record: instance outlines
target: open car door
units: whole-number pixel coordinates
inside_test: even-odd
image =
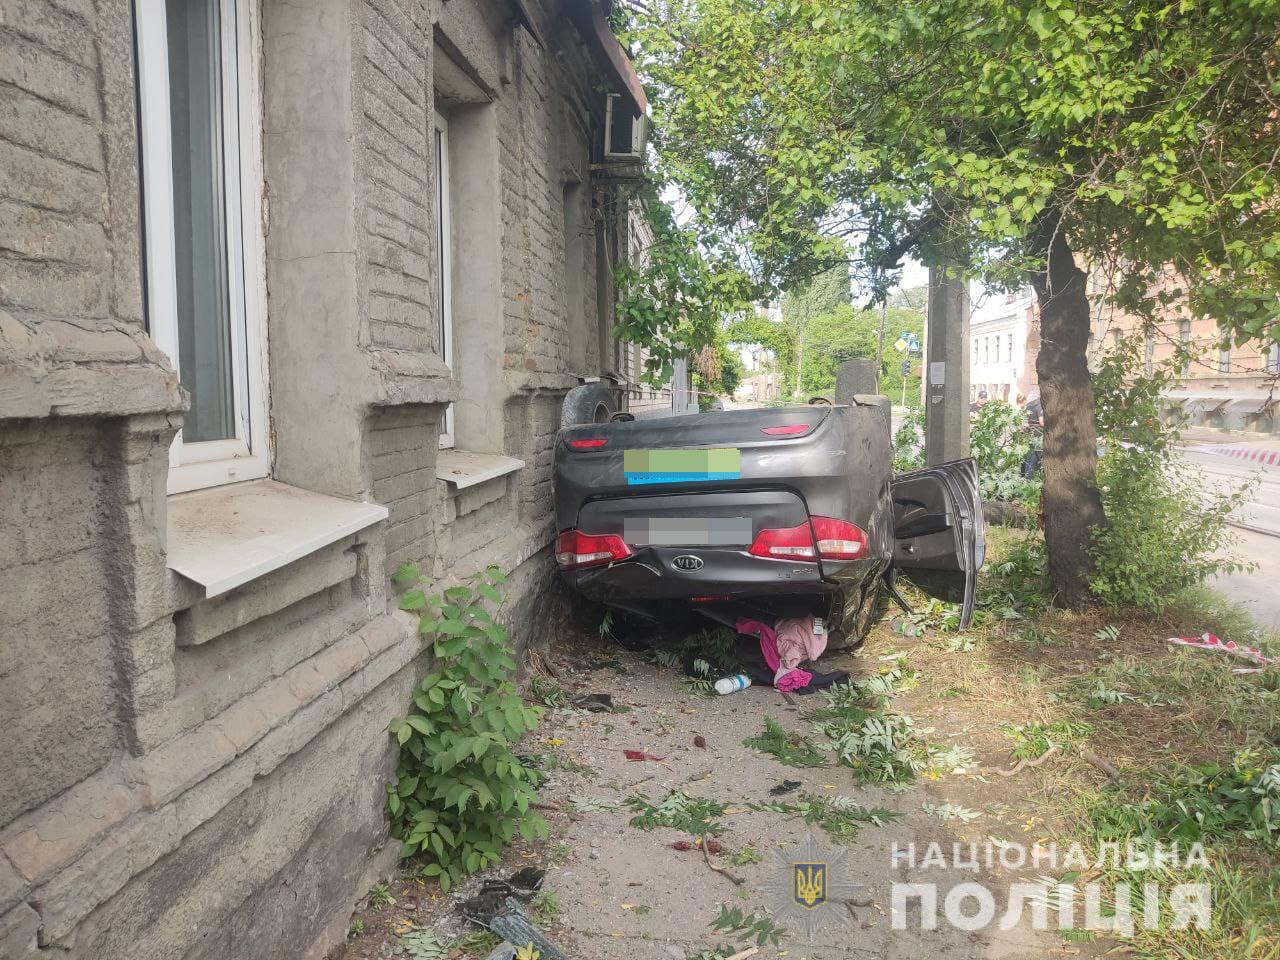
[[[892,482],[895,537],[894,569],[929,595],[961,606],[960,629],[969,626],[974,611],[977,574],[985,558],[985,528],[976,465],[972,459],[964,459],[899,475]]]

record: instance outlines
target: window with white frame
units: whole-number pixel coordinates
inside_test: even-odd
[[[266,476],[270,462],[266,427],[265,316],[262,274],[260,128],[250,0],[134,0],[140,126],[147,321],[150,334],[173,363],[190,398],[190,408],[170,453],[169,493]]]
[[[448,122],[440,112],[435,111],[433,127],[433,148],[436,173],[437,249],[438,274],[440,278],[438,302],[439,326],[439,341],[442,358],[451,371],[454,367],[453,350],[452,262]],[[439,440],[440,447],[454,447],[454,408],[451,403],[446,409]]]

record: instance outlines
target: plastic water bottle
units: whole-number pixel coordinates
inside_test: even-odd
[[[725,695],[742,690],[751,685],[751,679],[743,674],[721,678],[715,682],[714,687],[717,693],[721,695]]]

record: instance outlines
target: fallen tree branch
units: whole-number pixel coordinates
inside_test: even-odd
[[[1051,756],[1060,751],[1059,745],[1051,744],[1043,754],[1033,759],[1023,759],[1010,769],[998,768],[979,768],[984,773],[992,773],[1004,777],[1011,777],[1029,768],[1037,767],[1047,761]]]
[[[1114,783],[1118,784],[1122,781],[1119,771],[1113,764],[1099,756],[1089,748],[1083,745],[1079,747],[1080,756],[1103,772]]]
[[[700,845],[704,855],[704,859],[708,867],[724,876],[737,886],[742,886],[745,881],[738,877],[725,868],[718,866],[712,862],[707,847],[706,838],[704,837]]]

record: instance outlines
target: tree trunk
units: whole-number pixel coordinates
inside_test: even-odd
[[[1087,357],[1090,316],[1084,273],[1076,266],[1071,248],[1055,219],[1047,223],[1035,239],[1048,267],[1031,278],[1039,302],[1041,344],[1036,365],[1045,423],[1043,504],[1050,585],[1056,604],[1077,609],[1091,601],[1088,578],[1093,566],[1088,550],[1093,528],[1104,525],[1105,519],[1096,479],[1097,458],[1094,396]]]

